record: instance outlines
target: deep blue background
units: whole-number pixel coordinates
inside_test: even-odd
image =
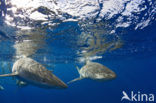
[[[91,103],[105,103],[103,102],[110,103],[120,103],[121,95],[122,97],[122,92],[123,90],[129,93],[132,91],[138,92],[139,91],[142,93],[156,93],[156,88],[155,90],[156,85],[155,80],[156,76],[155,73],[156,63],[155,56],[150,56],[152,57],[148,57],[140,59],[134,57],[116,61],[111,61],[107,62],[107,61],[102,64],[104,64],[110,68],[111,68],[117,73],[117,77],[115,80],[106,82],[98,82],[90,80],[86,80],[78,81],[70,85],[68,89],[64,90],[46,89],[39,88],[30,86],[22,88],[17,88],[16,86],[6,85],[5,86],[5,90],[0,92],[0,97],[1,103],[60,103],[64,102],[77,103],[81,102],[82,103],[90,102]],[[63,78],[65,78],[69,80],[72,78],[77,77],[78,75],[76,71],[73,70],[74,66],[70,64],[58,64],[55,73],[57,75],[65,81]]]
[[[141,51],[134,53],[129,52],[125,53],[125,51],[119,50],[116,55],[110,55],[105,58],[97,60],[97,62],[101,63],[106,66],[110,68],[117,74],[117,78],[115,80],[103,82],[99,82],[91,80],[86,79],[79,81],[70,84],[68,88],[64,90],[52,89],[46,89],[35,87],[30,85],[26,87],[22,88],[18,88],[17,86],[13,85],[4,84],[5,90],[0,91],[0,103],[121,103],[122,91],[126,91],[129,94],[131,91],[145,93],[149,94],[152,93],[156,95],[156,84],[155,80],[156,76],[156,22],[153,22],[152,24],[145,28],[141,30],[133,30],[128,27],[126,34],[122,38],[124,41],[124,47],[123,45],[124,50],[130,49],[134,47]],[[60,78],[64,81],[67,82],[79,76],[77,72],[73,63],[62,64],[58,63],[55,67],[54,74]],[[6,13],[5,4],[1,4],[0,9],[1,9],[0,14],[1,20],[3,20],[2,11]],[[61,31],[61,27],[56,30],[58,33],[60,29]],[[145,49],[141,49],[142,45],[145,46]],[[64,49],[60,48],[60,52]],[[0,21],[1,24],[4,21]],[[129,103],[126,100],[125,103]],[[3,54],[2,56],[0,58],[3,58]],[[105,55],[102,56],[105,57]]]
[[[64,90],[50,89],[45,89],[32,86],[28,86],[23,88],[17,88],[16,86],[8,85],[3,85],[5,86],[5,90],[4,91],[0,91],[0,102],[3,103],[63,103],[61,102],[71,103],[120,103],[121,98],[123,90],[129,93],[133,91],[137,93],[139,91],[142,93],[151,93],[155,94],[156,92],[156,81],[155,83],[156,74],[155,76],[156,70],[156,59],[155,50],[154,45],[155,47],[155,34],[156,30],[155,28],[155,24],[154,24],[142,30],[136,31],[136,36],[144,35],[148,35],[154,41],[150,44],[146,45],[154,48],[151,51],[146,51],[135,54],[129,54],[118,57],[113,56],[107,60],[108,59],[97,60],[97,62],[101,63],[112,69],[112,70],[116,72],[117,76],[118,77],[114,80],[105,82],[99,82],[85,79],[74,83],[69,85],[69,88]],[[54,73],[64,81],[67,82],[70,80],[79,76],[75,68],[74,64],[70,63],[66,63],[68,64],[56,64],[55,68]]]

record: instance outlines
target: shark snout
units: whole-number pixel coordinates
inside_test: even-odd
[[[68,88],[67,84],[65,83],[57,77],[55,76],[53,76],[53,78],[55,81],[55,85],[58,87],[63,89]]]
[[[60,85],[60,87],[64,89],[68,88],[67,83],[66,85],[63,81]]]
[[[110,78],[109,76],[110,79],[115,79],[117,76],[115,72],[111,72],[113,73],[109,74]]]

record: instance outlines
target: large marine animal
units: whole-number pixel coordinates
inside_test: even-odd
[[[68,82],[68,84],[74,82],[78,80],[82,80],[82,79],[86,78],[94,80],[101,81],[111,80],[115,78],[116,78],[116,76],[115,72],[114,72],[105,66],[99,63],[88,61],[87,60],[86,65],[84,65],[80,70],[76,65],[77,70],[80,75],[80,77],[74,79]]]
[[[0,77],[11,76],[15,76],[20,80],[24,81],[24,82],[32,84],[40,87],[51,88],[67,88],[67,85],[61,80],[57,77],[50,71],[47,69],[42,65],[36,61],[32,59],[27,57],[23,57],[23,58],[17,60],[14,64],[12,69],[12,73],[8,74],[6,74],[0,75]]]

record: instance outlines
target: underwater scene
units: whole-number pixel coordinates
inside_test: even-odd
[[[156,21],[156,0],[0,0],[0,103],[155,103],[156,101]]]

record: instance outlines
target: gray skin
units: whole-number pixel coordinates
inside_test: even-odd
[[[12,69],[12,73],[10,74],[8,74],[0,75],[0,77],[9,76],[16,76],[18,79],[28,83],[30,83],[40,87],[51,88],[67,88],[67,85],[57,77],[50,71],[48,70],[43,66],[41,64],[30,58],[25,57],[20,59],[15,62]]]
[[[90,62],[85,63],[87,64],[85,65],[80,69],[77,67],[76,67],[80,75],[80,77],[70,81],[69,83],[68,81],[68,84],[76,81],[79,80],[86,78],[94,80],[101,81],[111,80],[116,78],[116,75],[113,71],[101,64],[100,63],[92,62],[88,61]]]

